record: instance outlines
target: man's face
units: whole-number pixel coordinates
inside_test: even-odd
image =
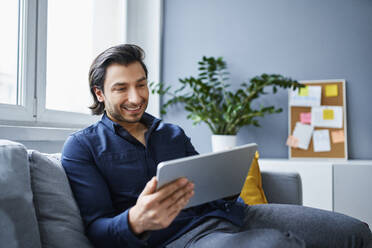
[[[124,126],[130,123],[135,123],[139,121],[144,113],[147,107],[149,94],[149,90],[147,84],[147,80],[145,72],[142,66],[139,62],[135,62],[126,66],[118,64],[113,64],[106,68],[106,77],[104,83],[104,93],[100,90],[96,88],[95,91],[97,97],[100,102],[104,102],[106,112],[109,118]]]

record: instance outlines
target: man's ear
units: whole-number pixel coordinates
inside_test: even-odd
[[[104,102],[104,94],[102,90],[96,87],[94,87],[94,91],[97,98],[99,102]]]

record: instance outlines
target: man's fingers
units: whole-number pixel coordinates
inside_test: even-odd
[[[173,205],[169,207],[167,211],[169,214],[169,218],[175,218],[184,207],[188,204],[189,200],[193,195],[195,193],[191,192],[189,193],[187,193],[186,197],[181,198],[180,200]]]
[[[194,192],[192,191],[185,194],[175,202],[172,204],[168,206],[167,210],[169,213],[178,212],[182,210],[188,203],[190,199],[194,194]]]
[[[193,192],[194,186],[193,184],[189,183],[188,184],[175,192],[167,198],[162,202],[161,203],[165,208],[169,208],[171,206],[180,203],[178,202],[182,202],[182,199],[190,200],[188,199],[192,196],[190,196],[190,193]]]
[[[155,196],[159,202],[161,202],[166,199],[170,196],[175,192],[181,188],[185,187],[187,185],[188,181],[186,178],[180,178],[176,180],[163,187],[157,192],[156,191]]]
[[[156,191],[156,187],[157,183],[156,177],[153,177],[146,185],[144,189],[141,193],[141,195],[148,195],[154,193]]]

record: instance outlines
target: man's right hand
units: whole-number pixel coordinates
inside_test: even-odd
[[[139,234],[145,231],[162,229],[168,227],[180,212],[187,204],[189,200],[194,194],[194,185],[185,178],[178,179],[164,186],[160,190],[156,191],[157,180],[154,176],[147,184],[137,200],[136,205],[129,210],[129,223],[134,233]]]

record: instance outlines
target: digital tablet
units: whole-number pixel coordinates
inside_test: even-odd
[[[157,189],[172,181],[181,177],[185,177],[194,183],[194,195],[189,201],[185,208],[191,207],[226,197],[237,195],[240,193],[244,183],[257,149],[257,145],[253,143],[236,147],[229,150],[206,154],[191,156],[173,160],[165,161],[158,164],[156,177],[158,182]]]

